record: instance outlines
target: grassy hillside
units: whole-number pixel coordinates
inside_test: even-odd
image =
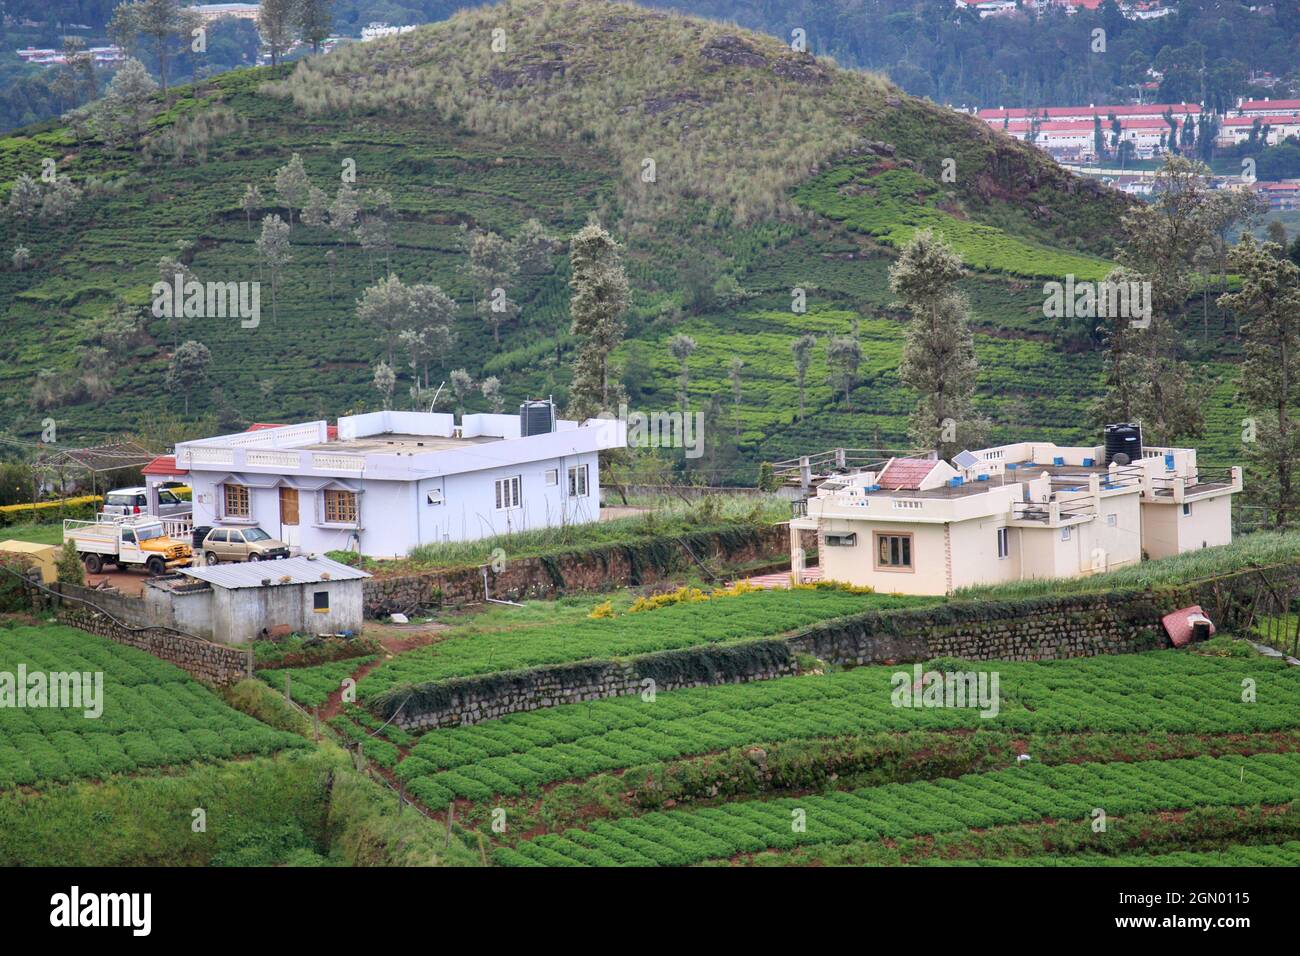
[[[1084,410],[1100,379],[1097,355],[1063,353],[1041,313],[1041,278],[1068,270],[1085,277],[1104,273],[1123,200],[1070,177],[1035,152],[959,114],[905,96],[878,77],[850,71],[729,25],[590,0],[562,4],[517,0],[299,64],[285,76],[264,68],[227,74],[156,101],[142,142],[112,147],[53,123],[0,139],[0,199],[20,173],[38,174],[45,157],[86,190],[69,217],[57,222],[6,220],[4,232],[31,252],[27,268],[0,267],[0,406],[12,432],[34,439],[47,415],[58,421],[60,442],[79,442],[178,416],[184,400],[164,387],[164,370],[178,341],[198,339],[212,351],[211,380],[192,395],[190,418],[273,421],[336,415],[378,406],[372,367],[383,355],[381,336],[354,316],[360,292],[389,267],[407,282],[436,282],[461,305],[456,344],[433,362],[434,384],[456,367],[500,378],[507,407],[530,394],[565,394],[569,360],[567,265],[563,254],[507,291],[522,307],[496,342],[473,308],[474,291],[463,275],[462,227],[490,229],[512,238],[531,217],[565,237],[595,214],[625,243],[633,294],[627,342],[617,355],[636,408],[674,408],[679,368],[665,344],[678,331],[692,335],[700,346],[690,360],[690,398],[698,409],[718,400],[698,476],[711,480],[753,480],[755,463],[840,444],[900,443],[911,398],[895,377],[904,329],[886,282],[895,247],[920,226],[938,228],[966,258],[981,362],[980,397],[1001,438],[1033,433],[1061,440],[1093,439]],[[295,220],[272,315],[268,277],[254,247],[260,215],[289,212],[276,198],[273,172],[297,152],[314,184],[333,196],[347,161],[355,163],[357,189],[384,188],[394,197],[390,250],[364,250],[355,238]],[[144,333],[101,354],[104,315],[121,306],[146,307],[161,257],[178,255],[200,281],[263,281],[261,325],[247,330],[235,319],[148,320]],[[809,421],[800,425],[790,343],[802,333],[844,334],[857,323],[865,359],[850,408],[832,394],[820,345],[808,377]],[[1225,383],[1212,395],[1210,449],[1227,454],[1238,428]],[[250,183],[264,198],[250,226],[240,200]],[[737,406],[727,368],[733,356],[745,361]],[[405,406],[410,371],[400,358],[397,403]],[[808,293],[808,313],[790,311],[795,287]]]

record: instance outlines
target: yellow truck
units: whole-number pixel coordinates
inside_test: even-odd
[[[114,565],[119,569],[142,566],[152,576],[158,576],[176,568],[189,566],[192,558],[190,544],[167,537],[160,519],[147,515],[101,515],[94,521],[64,520],[64,541],[72,541],[88,573],[98,574],[108,565]]]

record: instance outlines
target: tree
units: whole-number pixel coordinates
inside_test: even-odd
[[[66,176],[56,176],[49,189],[44,192],[41,203],[40,212],[41,219],[46,222],[55,222],[63,220],[70,215],[82,196],[82,190]]]
[[[118,69],[109,85],[103,100],[85,108],[91,111],[92,127],[111,146],[125,138],[133,144],[141,137],[150,108],[150,101],[159,87],[139,60],[130,58]]]
[[[1300,481],[1296,480],[1300,462],[1300,427],[1295,410],[1300,401],[1300,268],[1283,256],[1281,247],[1273,243],[1258,245],[1250,234],[1245,234],[1228,256],[1233,272],[1241,277],[1240,291],[1223,295],[1219,302],[1245,320],[1242,325],[1244,358],[1241,364],[1238,394],[1254,417],[1254,441],[1246,443],[1247,462],[1255,466],[1248,486],[1251,496],[1269,510],[1273,526],[1280,528],[1292,523],[1300,510]]]
[[[571,333],[583,339],[575,359],[570,394],[570,407],[577,417],[586,418],[602,410],[612,410],[621,394],[621,386],[611,382],[609,357],[621,342],[625,326],[623,315],[628,303],[629,285],[621,261],[621,246],[597,223],[591,223],[575,233],[570,242]]]
[[[466,369],[456,369],[451,372],[450,379],[453,393],[456,399],[456,407],[457,413],[463,416],[465,412],[465,400],[473,389],[473,381]]]
[[[520,272],[527,275],[538,275],[551,272],[554,267],[553,257],[560,247],[560,240],[552,234],[534,217],[524,223],[519,232],[511,242],[512,256]]]
[[[689,358],[696,348],[698,343],[690,336],[680,333],[673,336],[668,342],[670,353],[679,361],[681,368],[679,383],[679,403],[683,416],[687,414],[689,399]]]
[[[294,22],[302,38],[311,43],[313,53],[320,53],[321,43],[330,35],[333,25],[332,0],[297,0],[294,10]]]
[[[327,194],[321,189],[314,185],[309,185],[307,198],[303,206],[300,217],[300,222],[313,226],[321,226],[326,223],[328,214],[329,200]]]
[[[278,281],[281,268],[292,259],[289,242],[289,226],[276,213],[264,216],[261,234],[255,245],[261,259],[269,269],[271,277],[273,320],[278,319],[277,304]]]
[[[745,363],[739,357],[733,357],[730,361],[728,368],[728,374],[732,386],[734,409],[734,430],[736,438],[739,439],[741,428],[741,417],[742,382],[741,375]]]
[[[917,233],[890,270],[890,287],[911,314],[899,372],[900,380],[920,393],[920,400],[909,419],[909,438],[916,446],[934,449],[943,458],[950,458],[964,447],[978,447],[987,435],[987,423],[974,411],[973,400],[978,369],[966,300],[957,291],[957,282],[964,274],[961,259],[944,241],[927,229]]]
[[[401,330],[409,326],[411,299],[410,292],[397,275],[389,275],[366,288],[358,301],[357,310],[358,318],[377,327],[384,336],[388,366],[393,366],[395,343]]]
[[[834,389],[843,391],[845,399],[845,407],[851,410],[851,393],[857,382],[857,375],[861,360],[861,348],[857,338],[851,335],[831,337],[827,345],[828,381]]]
[[[30,219],[35,215],[39,208],[42,196],[40,185],[34,178],[26,173],[22,173],[15,181],[10,193],[8,203],[11,213],[21,219]]]
[[[251,218],[254,212],[260,211],[262,202],[262,198],[258,186],[251,184],[247,184],[241,200],[241,206],[246,214],[246,222],[249,229],[251,229]]]
[[[293,43],[296,17],[296,0],[262,0],[257,17],[258,30],[271,52],[273,67],[278,66],[282,53]]]
[[[464,271],[475,290],[475,309],[493,331],[494,342],[500,343],[500,323],[518,311],[517,305],[508,298],[507,289],[519,270],[511,244],[495,232],[476,230],[470,234],[468,241],[468,255]]]
[[[27,267],[30,262],[31,257],[29,249],[25,246],[20,244],[15,247],[12,256],[12,262],[13,266],[16,271],[22,271]]]
[[[275,188],[280,201],[286,205],[289,215],[288,225],[292,227],[294,208],[301,208],[308,198],[311,188],[311,184],[306,172],[300,155],[295,152],[287,164],[277,169],[275,175]]]
[[[209,349],[201,343],[193,340],[188,340],[180,345],[173,354],[165,378],[165,385],[171,392],[181,392],[184,396],[184,414],[188,417],[190,397],[194,390],[207,379],[212,356]]]
[[[1201,163],[1171,155],[1154,179],[1154,202],[1139,204],[1125,214],[1122,224],[1124,239],[1117,256],[1120,266],[1107,277],[1108,282],[1149,289],[1150,320],[1137,321],[1135,315],[1108,315],[1104,321],[1106,352],[1103,365],[1105,392],[1093,408],[1095,423],[1142,421],[1149,444],[1164,445],[1198,434],[1203,426],[1203,413],[1189,367],[1180,359],[1181,345],[1176,329],[1192,288],[1192,268],[1199,250],[1209,241],[1213,220],[1207,168]]]
[[[380,392],[384,409],[390,409],[396,381],[395,371],[386,362],[381,362],[376,365],[373,380],[374,387]]]
[[[69,538],[63,544],[56,562],[56,575],[59,583],[84,586],[86,582],[85,571],[75,541]]]
[[[167,92],[168,60],[189,44],[192,32],[200,27],[201,21],[197,13],[187,7],[182,7],[177,0],[132,0],[116,6],[108,28],[109,36],[120,46],[131,51],[145,44],[150,45],[158,61],[159,73],[164,98]],[[286,0],[273,0],[282,3]]]
[[[357,191],[348,184],[344,183],[339,186],[335,197],[329,208],[329,224],[331,229],[339,234],[340,241],[346,248],[347,238],[355,226],[360,204]]]
[[[802,424],[805,419],[805,389],[807,373],[816,343],[816,337],[811,334],[805,334],[793,342],[791,347],[794,360],[799,396],[799,419]]]
[[[453,326],[457,310],[456,302],[437,285],[429,284],[418,284],[408,289],[407,316],[408,330],[418,336],[425,355],[434,354],[446,355],[455,338]],[[423,362],[424,387],[429,387],[428,364]]]
[[[480,389],[492,412],[496,414],[502,413],[504,409],[504,398],[500,393],[500,380],[495,376],[490,376],[481,382]]]

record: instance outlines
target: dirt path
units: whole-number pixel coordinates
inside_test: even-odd
[[[366,625],[365,636],[377,639],[385,653],[377,659],[360,666],[350,675],[357,684],[368,674],[387,660],[401,653],[436,642],[439,633],[449,629],[447,625],[434,622],[413,627],[372,624]],[[337,715],[342,709],[343,688],[339,687],[331,693],[319,713],[321,721],[327,721]]]

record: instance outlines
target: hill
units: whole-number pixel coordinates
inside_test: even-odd
[[[981,367],[979,399],[999,438],[1032,433],[1061,441],[1093,436],[1084,411],[1099,382],[1099,357],[1062,351],[1042,310],[1041,279],[1104,274],[1124,199],[1068,175],[1036,152],[961,114],[907,96],[879,77],[849,70],[734,26],[593,0],[562,3],[518,0],[456,14],[449,21],[299,63],[285,76],[267,68],[230,73],[149,101],[143,135],[112,145],[82,130],[51,123],[0,138],[0,183],[39,173],[45,158],[85,190],[66,218],[6,221],[6,231],[30,251],[27,268],[0,270],[0,400],[13,433],[34,439],[51,416],[64,443],[189,418],[191,429],[335,415],[378,406],[372,370],[385,351],[377,331],[356,319],[355,300],[388,266],[406,282],[436,282],[460,304],[455,346],[431,360],[433,385],[455,368],[500,379],[507,407],[528,395],[564,394],[570,357],[566,256],[556,247],[508,290],[520,309],[495,338],[474,311],[474,289],[463,273],[465,229],[488,229],[515,238],[531,218],[562,238],[596,215],[624,242],[633,298],[626,345],[616,354],[635,408],[673,409],[681,370],[666,341],[681,332],[698,342],[689,362],[690,403],[711,412],[705,456],[693,465],[700,479],[753,481],[755,463],[834,446],[902,442],[910,397],[895,376],[904,329],[886,282],[895,247],[922,226],[942,232],[967,261]],[[289,254],[256,329],[235,320],[153,319],[126,333],[104,322],[110,313],[147,306],[162,256],[177,257],[201,280],[271,282],[256,250],[256,219],[271,211],[293,220]],[[386,217],[388,238],[360,247],[355,236],[304,222],[276,199],[275,171],[299,153],[311,182],[332,198],[344,171],[354,168],[363,199],[379,188],[392,195],[391,211],[363,209],[362,218]],[[191,415],[163,380],[172,351],[186,338],[203,342],[213,353],[208,384],[195,391]],[[864,360],[848,408],[827,383],[824,341],[857,328]],[[820,339],[807,377],[808,421],[801,425],[791,343],[807,331]],[[1237,428],[1224,382],[1210,399],[1211,449],[1228,450]],[[409,404],[410,370],[399,359],[398,405]],[[262,192],[256,209],[240,205],[249,184]],[[806,290],[807,313],[791,311],[793,290]],[[741,358],[738,400],[729,362]]]

